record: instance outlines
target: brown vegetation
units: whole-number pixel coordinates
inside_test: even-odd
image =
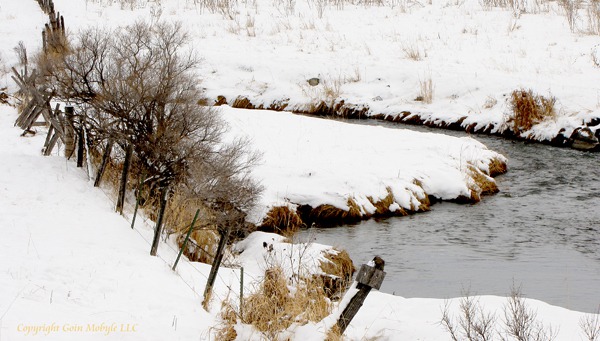
[[[286,329],[293,323],[304,324],[310,321],[316,322],[321,320],[330,313],[331,307],[323,291],[323,285],[319,278],[304,279],[297,283],[294,290],[290,291],[285,275],[280,267],[272,267],[265,272],[265,277],[258,291],[249,296],[244,302],[244,314],[240,318],[245,323],[251,324],[269,340],[274,340],[280,332]]]
[[[488,167],[489,171],[489,176],[494,177],[506,173],[508,169],[508,167],[506,163],[498,158],[493,158],[490,162]]]
[[[293,210],[286,206],[278,206],[272,208],[267,214],[259,228],[261,231],[277,233],[284,236],[291,236],[300,228],[305,226],[305,225],[299,215]]]
[[[348,253],[344,250],[340,250],[334,249],[334,252],[327,253],[325,257],[328,261],[321,261],[320,266],[321,270],[328,275],[322,277],[325,294],[330,298],[338,297],[351,283],[353,274],[356,270],[352,261]]]
[[[519,89],[512,92],[510,98],[510,107],[514,114],[511,118],[514,132],[520,132],[529,130],[535,125],[543,121],[555,117],[555,111],[554,106],[557,98],[552,97],[545,97],[540,95],[534,94],[532,90]]]

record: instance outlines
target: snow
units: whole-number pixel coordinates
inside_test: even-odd
[[[532,89],[538,94],[557,97],[557,118],[526,133],[522,137],[543,140],[555,137],[561,129],[579,126],[600,115],[598,78],[600,71],[597,55],[600,36],[590,34],[585,9],[580,10],[576,30],[572,33],[562,9],[557,2],[527,2],[527,7],[517,10],[485,7],[480,0],[383,1],[384,7],[345,4],[337,6],[320,1],[230,1],[219,9],[202,6],[207,2],[175,0],[151,1],[104,1],[56,0],[56,5],[65,16],[68,29],[72,32],[90,25],[111,26],[122,25],[141,18],[148,20],[179,20],[189,29],[195,49],[205,62],[200,70],[208,98],[223,96],[232,104],[239,95],[249,98],[253,104],[267,107],[274,102],[288,102],[287,110],[304,110],[314,103],[322,100],[328,103],[338,100],[369,108],[368,115],[387,114],[394,116],[403,111],[409,111],[427,121],[450,124],[466,117],[463,128],[475,122],[478,127],[492,126],[494,132],[510,129],[505,120],[511,115],[506,100],[510,92],[521,88]],[[433,101],[429,104],[414,100],[420,95],[420,84],[431,79],[434,88]],[[313,88],[306,82],[316,76],[322,82]],[[420,57],[410,58],[417,51]]]
[[[407,109],[435,121],[453,122],[469,113],[463,124],[502,125],[507,110],[503,95],[518,87],[530,87],[542,94],[550,93],[560,100],[557,120],[535,128],[527,134],[544,139],[562,128],[570,130],[598,116],[598,69],[592,61],[600,37],[569,32],[565,19],[554,10],[516,16],[498,9],[483,12],[478,1],[398,2],[394,8],[346,5],[342,8],[325,7],[321,16],[316,2],[299,3],[289,12],[279,4],[262,1],[237,5],[230,19],[183,0],[133,1],[140,8],[129,10],[112,1],[55,0],[71,34],[88,25],[117,26],[142,18],[180,20],[190,29],[195,46],[203,59],[203,85],[211,99],[223,94],[230,100],[241,94],[266,105],[287,98],[290,107],[301,107],[314,100],[329,100],[325,90],[333,90],[353,104],[368,104],[373,112],[394,114]],[[19,340],[45,336],[49,339],[190,340],[213,340],[221,301],[238,299],[240,266],[245,267],[247,293],[259,284],[267,266],[280,262],[288,273],[301,267],[311,273],[319,272],[318,263],[331,248],[320,244],[291,244],[275,234],[255,233],[234,247],[236,253],[219,273],[209,311],[200,306],[209,265],[182,261],[174,273],[170,268],[178,252],[172,239],[161,242],[157,258],[149,255],[153,223],[141,218],[132,231],[128,219],[132,208],[127,206],[125,219],[114,212],[111,195],[93,186],[87,173],[59,155],[44,157],[39,154],[45,137],[43,128],[33,137],[19,137],[21,132],[14,127],[15,109],[0,104],[0,289],[0,340]],[[231,126],[231,136],[249,135],[253,148],[264,152],[264,162],[253,171],[267,189],[253,218],[258,222],[270,206],[327,203],[343,208],[350,196],[368,212],[373,210],[366,197],[384,198],[390,186],[396,200],[389,209],[408,207],[425,192],[447,200],[468,192],[464,169],[468,161],[484,171],[492,157],[501,157],[475,140],[376,127],[367,127],[266,111],[249,112],[223,107],[221,113]],[[439,324],[445,300],[397,297],[374,290],[344,335],[353,341],[378,337],[383,340],[450,340],[449,336]],[[6,69],[18,62],[12,49],[22,39],[31,55],[42,44],[40,35],[45,19],[35,1],[3,0],[0,4],[0,86],[16,90]],[[585,314],[527,299],[542,321],[560,328],[557,340],[571,340],[580,337],[579,321]],[[292,327],[286,332],[295,340],[321,340],[351,295],[346,295],[331,315],[321,322]],[[413,100],[418,94],[419,82],[431,77],[435,86],[434,102],[428,105]],[[476,296],[484,307],[499,314],[507,298],[491,296]],[[260,339],[259,333],[241,325],[239,339]],[[422,52],[422,61],[406,58],[405,51],[414,46]],[[320,76],[322,84],[311,88],[305,81]],[[450,299],[451,311],[457,314],[458,299]],[[494,98],[498,104],[486,109],[488,98]],[[422,190],[412,182],[416,179],[422,183]]]
[[[221,322],[218,314],[221,301],[228,299],[235,303],[239,297],[239,265],[244,267],[246,281],[244,286],[246,295],[257,287],[269,266],[281,264],[287,273],[302,271],[319,273],[318,262],[324,259],[324,252],[335,252],[328,246],[310,243],[290,244],[279,235],[256,232],[234,246],[235,255],[228,264],[238,264],[232,268],[223,268],[219,271],[212,303],[208,312],[201,307],[201,297],[209,270],[209,265],[181,260],[176,272],[170,271],[177,252],[173,239],[161,243],[157,257],[149,256],[153,222],[138,218],[134,231],[130,227],[131,206],[126,206],[126,220],[113,211],[114,203],[108,193],[94,187],[85,170],[57,155],[42,157],[39,151],[45,137],[43,130],[33,137],[20,137],[20,130],[14,127],[15,109],[0,105],[0,159],[0,225],[2,233],[0,250],[0,340],[22,340],[44,336],[53,340],[107,339],[132,340],[215,340],[214,332]],[[449,336],[439,324],[445,301],[438,299],[403,298],[373,290],[344,335],[351,341],[377,337],[382,340],[450,340]],[[581,333],[578,326],[580,318],[588,315],[527,298],[527,305],[537,311],[538,319],[560,331],[556,340],[571,340]],[[286,333],[293,340],[322,340],[353,292],[351,289],[329,317],[318,323],[311,323],[301,326],[294,323]],[[490,296],[475,296],[484,308],[500,317],[507,298]],[[262,335],[247,325],[238,325],[239,340],[260,340]],[[450,299],[451,313],[457,317],[459,299]]]
[[[398,208],[414,210],[425,193],[444,200],[455,199],[460,196],[470,196],[467,166],[471,164],[486,172],[491,159],[507,160],[501,155],[487,149],[484,145],[469,137],[457,138],[439,134],[416,132],[404,129],[392,129],[376,126],[366,126],[272,111],[235,109],[223,106],[221,116],[231,125],[230,134],[235,137],[244,136],[250,139],[252,147],[262,153],[262,163],[253,170],[252,175],[266,187],[258,209],[252,219],[259,224],[269,209],[275,206],[302,205],[307,204],[313,207],[326,204],[347,210],[348,199],[352,199],[366,212],[372,213],[375,209],[367,198],[371,197],[378,201],[388,196],[387,188],[391,188]],[[415,185],[415,179],[421,183],[421,187]]]

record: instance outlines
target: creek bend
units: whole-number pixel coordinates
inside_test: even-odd
[[[600,303],[600,154],[508,140],[492,136],[474,135],[476,139],[508,158],[509,172],[496,178],[501,193],[485,197],[478,204],[466,205],[445,202],[432,205],[430,212],[381,220],[368,220],[355,225],[332,228],[315,228],[301,231],[297,238],[340,247],[348,251],[357,266],[379,255],[386,261],[387,276],[380,291],[406,297],[450,298],[461,296],[466,290],[472,295],[508,295],[513,284],[520,286],[523,296],[578,311],[595,312]],[[435,132],[464,137],[465,133],[366,120],[352,123],[384,125],[393,128]]]

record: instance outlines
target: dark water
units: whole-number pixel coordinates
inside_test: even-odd
[[[363,264],[378,254],[386,261],[387,275],[381,290],[405,297],[421,297],[446,298],[459,296],[465,290],[478,295],[507,295],[513,284],[520,285],[524,296],[578,311],[593,312],[600,306],[600,155],[534,144],[528,144],[479,135],[474,137],[492,149],[502,153],[509,158],[509,173],[496,178],[501,192],[474,205],[462,205],[450,203],[436,203],[430,212],[411,216],[377,221],[371,220],[353,226],[303,231],[300,237],[305,239],[309,237],[316,242],[340,247],[347,250],[356,264]],[[436,131],[460,136],[464,133]],[[398,128],[408,128],[404,126],[389,125]]]

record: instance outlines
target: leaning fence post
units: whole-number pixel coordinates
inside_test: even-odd
[[[367,296],[372,288],[379,289],[386,274],[383,270],[385,262],[380,257],[376,256],[373,260],[375,267],[363,264],[360,269],[356,277],[356,279],[358,292],[353,297],[343,311],[336,325],[339,329],[340,336],[345,330],[347,328],[351,321],[362,306]]]
[[[174,264],[172,268],[173,271],[175,271],[176,267],[181,256],[184,250],[189,239],[191,233],[194,227],[196,221],[199,214],[200,209],[197,209],[197,210],[194,217],[189,229],[186,235],[185,239],[181,248]]]

